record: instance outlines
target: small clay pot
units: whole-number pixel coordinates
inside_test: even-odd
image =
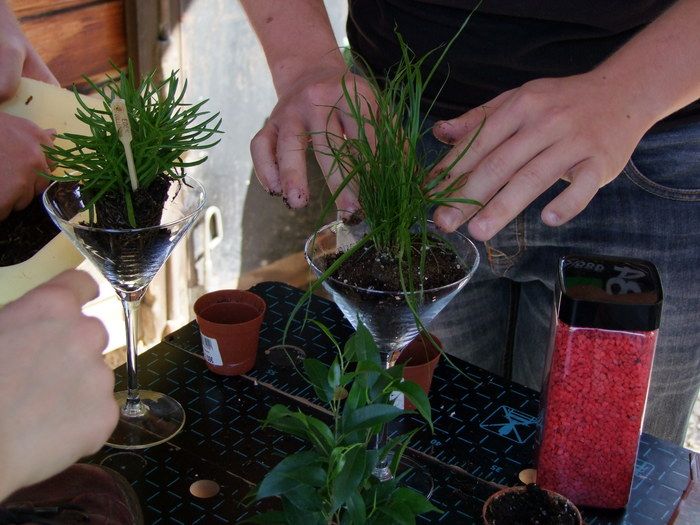
[[[266,309],[265,301],[253,292],[238,290],[220,290],[202,295],[194,304],[194,309],[201,334],[203,351],[208,368],[215,373],[231,376],[247,373],[255,365],[260,329]]]
[[[420,334],[403,349],[399,357],[396,361],[396,364],[405,364],[403,374],[404,379],[417,383],[428,395],[431,385],[434,371],[439,362],[442,345],[438,338],[431,334],[432,337],[438,347],[438,349],[425,334]],[[406,410],[412,410],[416,407],[406,398],[403,405]]]
[[[488,525],[501,525],[517,523],[538,523],[542,525],[583,525],[582,515],[573,503],[563,496],[555,492],[543,489],[534,484],[530,484],[525,486],[507,487],[491,495],[484,504],[482,511],[483,524]]]

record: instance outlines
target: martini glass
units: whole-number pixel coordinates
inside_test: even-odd
[[[359,320],[369,330],[380,351],[383,366],[388,369],[394,365],[401,352],[419,333],[419,326],[409,304],[411,299],[424,329],[464,286],[474,274],[479,262],[478,250],[470,240],[458,232],[445,235],[429,220],[428,231],[432,238],[443,241],[454,250],[463,273],[459,279],[441,287],[410,292],[381,290],[364,288],[345,283],[331,277],[326,278],[321,282],[348,321],[356,328]],[[305,252],[308,263],[318,278],[327,268],[327,256],[347,251],[368,232],[365,223],[350,227],[339,220],[323,227],[308,239],[305,246]],[[378,462],[373,473],[381,482],[393,479],[388,456]],[[371,449],[380,450],[387,444],[388,433],[387,424],[383,426],[371,444]]]
[[[137,377],[137,335],[139,306],[148,286],[177,244],[189,230],[204,207],[205,192],[201,184],[188,177],[185,183],[171,182],[159,224],[130,229],[111,229],[91,225],[89,212],[83,208],[89,200],[80,184],[73,182],[54,182],[44,193],[44,205],[52,219],[87,259],[91,261],[113,287],[122,302],[125,318],[127,349],[127,389],[114,394],[121,408],[119,424],[106,444],[120,449],[141,449],[167,441],[183,428],[185,417],[184,409],[177,401],[161,393],[139,389]]]

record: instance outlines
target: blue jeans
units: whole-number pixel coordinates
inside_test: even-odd
[[[658,437],[678,443],[683,442],[688,419],[700,386],[700,192],[700,122],[667,131],[646,134],[624,170],[613,182],[602,188],[586,209],[568,224],[555,228],[547,227],[540,220],[541,209],[565,187],[565,182],[558,182],[489,242],[478,244],[483,261],[474,278],[429,327],[443,342],[448,352],[495,373],[504,374],[504,355],[508,330],[516,330],[512,359],[512,379],[537,390],[541,386],[553,301],[553,291],[558,258],[569,253],[592,253],[645,259],[655,263],[660,273],[664,294],[663,310],[645,419],[644,430]],[[509,307],[514,282],[520,283],[516,323],[510,323],[513,311]],[[427,147],[436,151],[436,143],[427,143]]]

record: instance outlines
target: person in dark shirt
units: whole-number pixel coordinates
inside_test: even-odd
[[[700,309],[700,235],[697,227],[700,217],[700,113],[697,100],[700,96],[700,3],[696,0],[538,0],[351,0],[347,32],[352,47],[378,76],[398,61],[395,27],[418,56],[445,43],[477,4],[478,8],[446,58],[433,87],[446,83],[431,114],[433,133],[424,146],[428,152],[454,146],[437,168],[449,164],[484,122],[471,150],[453,168],[454,174],[471,173],[458,194],[486,204],[480,208],[464,205],[436,209],[433,220],[446,232],[462,228],[479,241],[484,263],[470,283],[431,326],[450,352],[490,370],[513,375],[512,379],[537,389],[542,378],[556,264],[561,255],[583,252],[649,259],[658,267],[664,286],[664,309],[645,422],[647,432],[680,443],[700,384],[700,340],[697,323]],[[304,207],[309,199],[304,152],[308,133],[327,129],[338,134],[353,132],[353,123],[344,112],[340,86],[343,75],[367,97],[369,90],[360,75],[348,73],[321,1],[243,0],[243,4],[265,50],[279,100],[270,117],[250,144],[257,177],[272,194],[281,194],[292,208]],[[321,153],[316,156],[332,191],[342,180]],[[354,210],[359,206],[355,196],[345,190],[337,203],[339,209]],[[310,135],[316,149],[322,152],[321,135]],[[514,333],[512,355],[505,354]]]

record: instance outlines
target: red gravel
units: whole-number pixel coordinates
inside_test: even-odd
[[[537,481],[541,487],[563,494],[576,504],[606,508],[623,508],[628,500],[634,468],[657,332],[620,332],[590,328],[573,328],[559,321],[557,325],[551,366],[543,401],[546,407],[539,453]]]

